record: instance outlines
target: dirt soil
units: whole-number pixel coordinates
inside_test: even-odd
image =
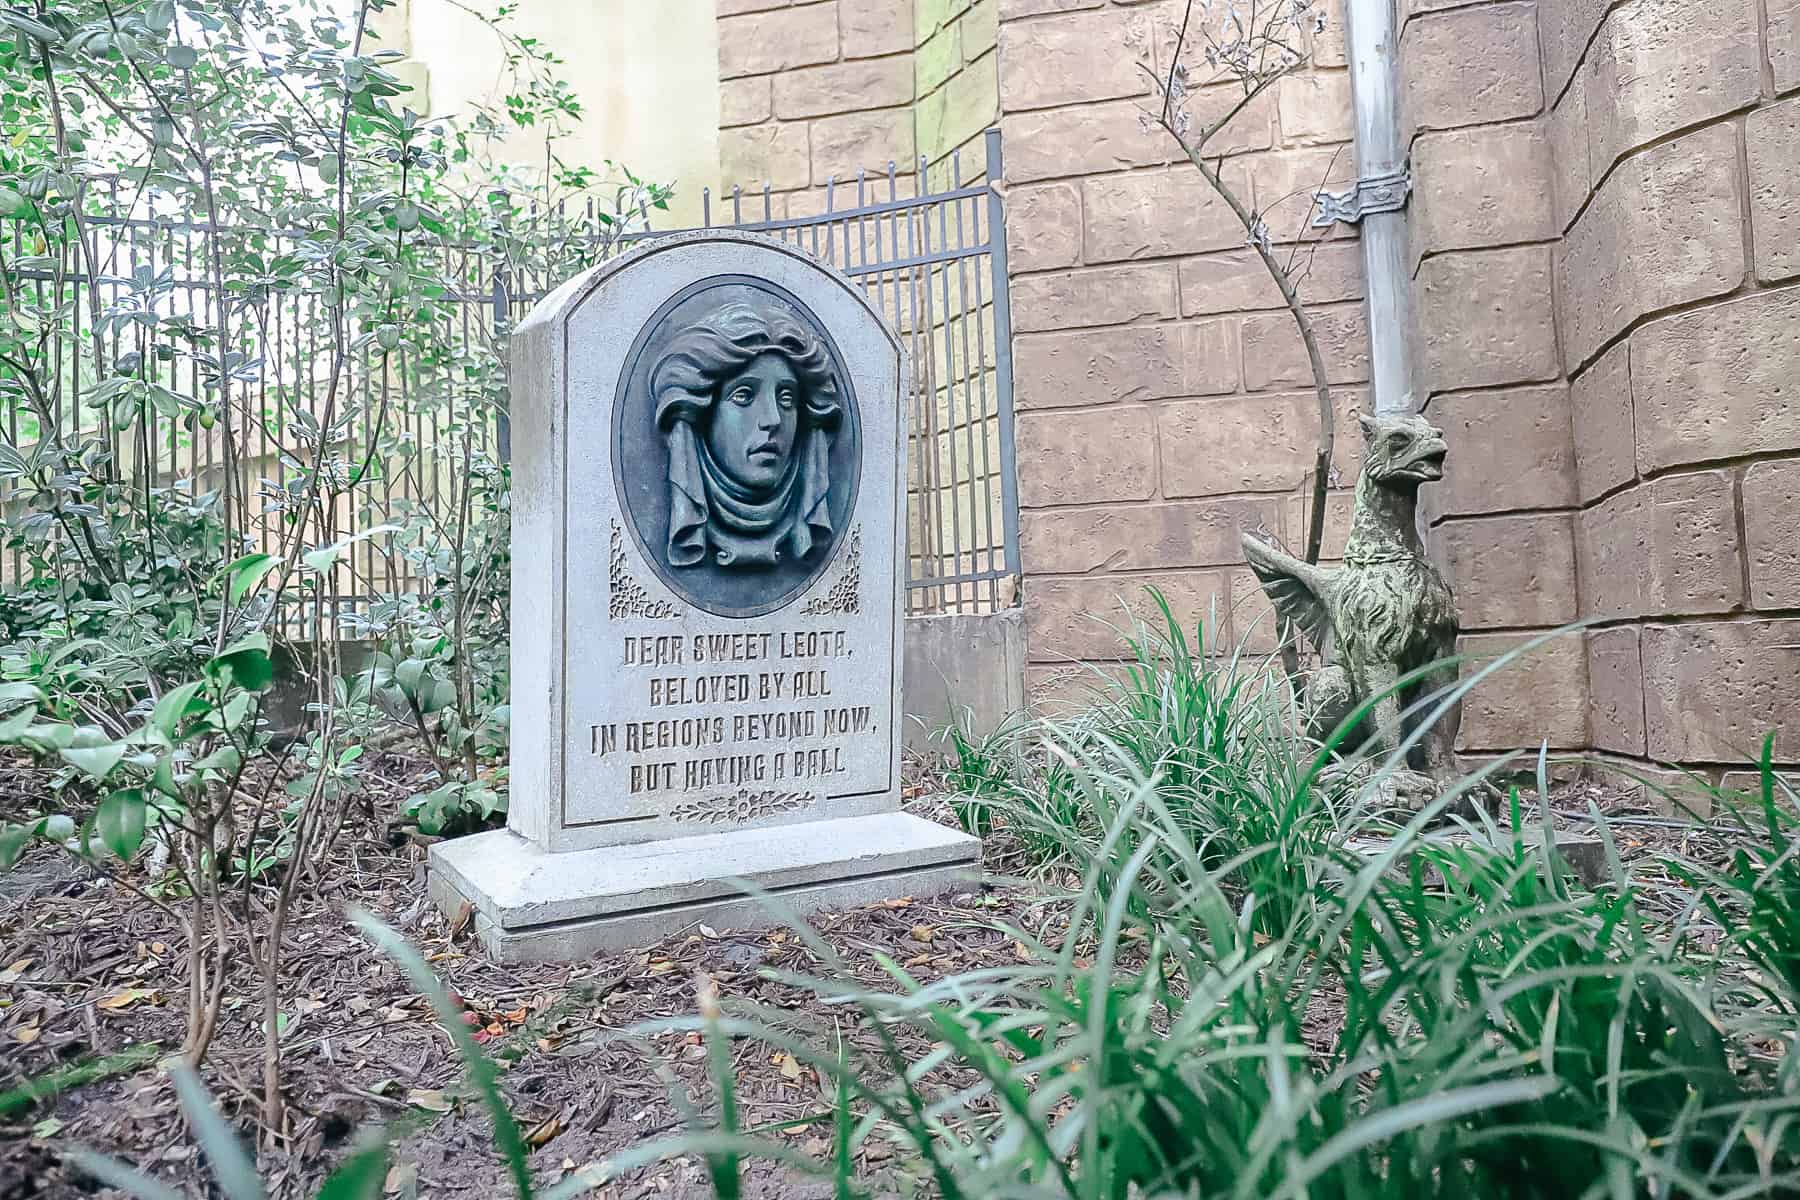
[[[513,1194],[483,1111],[466,1086],[449,1038],[395,965],[372,948],[345,915],[362,907],[401,931],[462,1000],[489,1051],[506,1064],[503,1087],[532,1145],[533,1175],[543,1185],[681,1127],[672,1084],[703,1101],[709,1094],[699,1035],[619,1036],[637,1024],[694,1012],[699,974],[713,979],[724,997],[786,1009],[824,1045],[855,1022],[808,990],[767,979],[765,969],[821,975],[823,965],[790,929],[737,933],[690,927],[652,947],[571,965],[500,967],[485,961],[466,931],[441,917],[425,899],[425,849],[417,838],[342,840],[321,894],[306,899],[289,926],[282,1003],[286,1125],[277,1137],[258,1124],[262,1049],[259,993],[248,965],[235,964],[219,1035],[206,1063],[206,1081],[246,1142],[256,1142],[272,1197],[307,1196],[366,1126],[406,1125],[385,1190],[391,1196],[499,1198]],[[176,908],[157,908],[56,850],[40,847],[0,881],[0,1093],[73,1064],[115,1060],[106,1074],[10,1113],[0,1098],[0,1200],[114,1195],[61,1164],[59,1151],[79,1143],[127,1160],[188,1195],[208,1196],[205,1167],[158,1063],[183,1041],[186,964]],[[1007,922],[1056,944],[1065,910],[1038,889],[975,887],[931,901],[903,900],[811,918],[810,924],[862,981],[883,983],[878,953],[900,962],[919,980],[1019,961],[1024,948],[997,927]],[[825,1156],[829,1127],[833,1096],[810,1069],[766,1046],[739,1043],[734,1064],[745,1125],[796,1124],[781,1134],[795,1150]],[[592,1193],[611,1200],[712,1195],[700,1162],[679,1158],[624,1174]],[[1621,839],[1628,856],[1682,849],[1692,830],[1640,814]],[[761,1162],[749,1167],[748,1196],[829,1197],[830,1187]],[[911,1193],[902,1158],[871,1138],[858,1166],[898,1194]],[[1554,797],[1557,809],[1576,815],[1594,798],[1611,814],[1628,807],[1622,797],[1570,785]],[[989,872],[1018,867],[1017,857],[997,838],[990,848]],[[901,1030],[909,1056],[927,1050],[923,1036]],[[0,780],[0,790],[40,783],[16,776]],[[1333,1013],[1309,1013],[1325,1030]]]

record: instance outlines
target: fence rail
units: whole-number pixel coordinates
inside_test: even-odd
[[[855,280],[904,340],[914,376],[908,468],[907,611],[913,613],[988,611],[1014,603],[1019,568],[1008,295],[1002,198],[987,182],[1001,177],[999,131],[989,131],[981,182],[964,182],[956,160],[944,185],[932,191],[928,164],[828,187],[817,215],[776,217],[771,192],[761,192],[762,219],[744,219],[745,194],[734,190],[723,213],[706,196],[706,225],[756,231],[802,247]],[[403,347],[386,356],[364,348],[334,368],[322,328],[329,309],[321,295],[272,289],[250,301],[233,295],[229,310],[246,353],[232,383],[248,420],[230,454],[218,434],[151,411],[124,443],[90,401],[96,381],[78,353],[59,363],[66,429],[107,436],[122,474],[174,504],[186,494],[201,502],[233,458],[250,500],[242,526],[278,537],[293,440],[332,411],[351,416],[330,443],[349,465],[375,454],[376,430],[387,429],[399,452],[384,451],[380,483],[332,515],[331,528],[343,538],[457,493],[455,450],[503,461],[511,442],[504,413],[467,427],[456,420],[452,399],[469,384],[454,348],[496,344],[536,301],[562,281],[552,270],[521,270],[463,245],[438,244],[436,269],[457,281],[432,318],[447,352],[426,362]],[[91,339],[88,288],[109,314],[145,304],[162,317],[186,317],[203,327],[215,321],[219,299],[208,266],[209,238],[279,255],[300,233],[119,216],[117,204],[91,221],[99,271],[13,271],[29,287],[65,284],[76,341]],[[418,587],[418,572],[371,538],[358,543],[342,563],[344,604],[356,605]],[[540,225],[595,248],[598,258],[680,230],[651,230],[603,239],[594,214],[558,210]],[[150,354],[164,331],[113,324],[102,340],[108,361],[132,349]],[[198,396],[205,387],[199,366],[178,359],[167,369],[169,386]],[[12,444],[29,443],[31,416],[14,407],[0,415]],[[17,579],[25,567],[16,553],[0,563],[0,577]]]

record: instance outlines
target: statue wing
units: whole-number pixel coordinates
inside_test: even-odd
[[[1279,617],[1299,627],[1321,654],[1329,654],[1332,629],[1328,604],[1332,581],[1330,573],[1295,558],[1271,543],[1247,533],[1241,537],[1247,560],[1272,602]]]

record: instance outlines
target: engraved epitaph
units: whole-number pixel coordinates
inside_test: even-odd
[[[742,875],[801,908],[938,889],[967,873],[979,849],[975,840],[898,812],[906,371],[897,340],[852,283],[795,248],[746,233],[671,236],[568,282],[540,304],[513,336],[514,501],[511,800],[508,829],[434,846],[432,889],[446,910],[471,901],[482,942],[503,958],[551,958],[652,939],[706,916],[718,927],[768,919],[729,879]]]

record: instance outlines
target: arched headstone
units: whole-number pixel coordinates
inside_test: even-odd
[[[483,946],[503,960],[553,959],[648,942],[695,925],[746,926],[774,919],[733,880],[742,878],[800,910],[937,891],[974,872],[979,841],[899,811],[906,420],[911,384],[898,341],[853,283],[796,248],[747,233],[672,236],[569,281],[540,303],[513,335],[512,749],[509,827],[432,847],[432,893],[447,913],[471,902]]]

